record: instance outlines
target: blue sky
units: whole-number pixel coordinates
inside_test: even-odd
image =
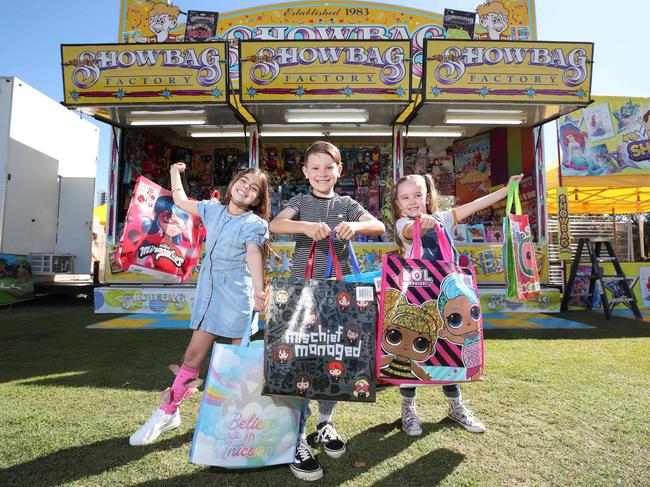
[[[628,0],[617,2],[602,0],[536,0],[538,39],[543,40],[570,41],[590,41],[595,43],[592,94],[650,97],[650,65],[648,61],[650,4],[647,0]],[[120,0],[32,0],[5,2],[5,42],[0,43],[0,75],[17,77],[57,101],[63,98],[60,58],[60,44],[117,42]],[[445,7],[472,10],[480,2],[476,0],[396,0],[390,3],[441,12]],[[97,189],[107,188],[107,171],[110,154],[110,128],[103,123],[94,122],[101,128],[98,164]],[[184,10],[188,8],[221,11],[224,2],[215,0],[179,0],[174,2]],[[275,3],[259,1],[239,0],[236,4],[238,8]]]

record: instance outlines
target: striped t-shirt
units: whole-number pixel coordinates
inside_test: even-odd
[[[356,201],[348,196],[336,195],[330,198],[317,197],[312,194],[298,194],[289,201],[287,207],[295,210],[296,214],[292,220],[311,222],[325,222],[332,230],[342,222],[358,222],[367,211]],[[291,271],[292,277],[304,277],[312,241],[307,235],[300,233],[295,235],[295,246]],[[316,242],[315,265],[312,278],[323,278],[326,268],[327,257],[329,250],[328,238]],[[345,241],[337,239],[334,244],[336,252],[340,262],[343,274],[350,274],[349,257],[348,247]]]

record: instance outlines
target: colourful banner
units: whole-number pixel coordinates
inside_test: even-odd
[[[94,313],[132,313],[157,314],[176,314],[189,315],[195,295],[195,288],[167,287],[112,287],[99,287],[94,290]]]
[[[371,101],[410,101],[410,44],[409,40],[335,41],[320,41],[316,40],[302,41],[268,41],[243,41],[240,45],[241,97],[243,102],[288,101],[324,101],[328,100]]]
[[[31,256],[24,255],[0,254],[0,306],[5,305],[10,305],[20,301],[31,299],[34,297],[34,285],[31,272]]]
[[[486,289],[479,289],[481,303],[481,307],[487,315],[489,313],[501,312],[542,313],[556,313],[560,311],[561,295],[559,289],[546,289],[542,288],[541,294],[529,300],[523,301],[519,300],[513,301],[507,299],[505,295],[505,289],[484,288]],[[490,317],[489,321],[492,322],[499,318]]]
[[[536,103],[587,104],[590,98],[593,43],[571,43],[516,41],[449,40],[429,39],[425,45],[426,62],[424,83],[425,101],[498,101]]]
[[[202,103],[206,104],[225,103],[227,96],[227,84],[226,45],[222,42],[204,43],[126,45],[122,44],[62,45],[61,51],[64,85],[65,103],[71,106],[86,105],[161,104]]]
[[[558,220],[558,234],[559,256],[561,261],[570,260],[573,258],[571,246],[568,193],[567,188],[557,187],[557,194]]]
[[[315,40],[345,40],[410,39],[412,48],[412,65],[414,78],[420,78],[424,59],[422,55],[425,39],[433,37],[444,38],[443,13],[449,2],[433,0],[427,3],[432,12],[403,6],[359,1],[338,2],[331,4],[308,2],[294,2],[262,5],[231,12],[220,12],[216,38],[228,40],[243,39],[277,40],[292,39]],[[182,39],[185,28],[185,16],[179,7],[168,5],[165,1],[137,0],[121,0],[119,41],[128,43],[159,42],[175,42]],[[475,34],[480,37],[526,40],[536,39],[536,30],[534,0],[507,0],[493,1],[486,5],[479,0],[454,3],[454,8],[477,11]],[[231,76],[237,88],[239,75],[237,51],[234,47],[230,52]],[[191,6],[216,11],[221,4],[206,2]],[[499,21],[490,22],[491,17],[498,17]]]
[[[592,180],[594,184],[589,185],[613,186],[618,184],[610,176],[618,176],[626,177],[637,175],[644,177],[638,178],[638,186],[648,186],[647,176],[650,175],[650,98],[608,97],[594,97],[594,103],[588,107],[571,113],[558,119],[558,139],[561,149],[561,169],[562,177],[581,176],[607,176],[607,180]],[[563,181],[563,185],[582,185],[583,177],[578,181]],[[623,184],[628,187],[633,184]]]

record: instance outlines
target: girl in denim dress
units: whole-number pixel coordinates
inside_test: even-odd
[[[263,260],[263,249],[269,237],[268,222],[270,207],[267,174],[257,168],[240,171],[229,184],[223,204],[215,199],[197,202],[189,200],[184,192],[180,176],[185,169],[185,163],[178,163],[171,166],[171,182],[174,204],[182,210],[199,216],[206,228],[205,255],[201,266],[191,318],[192,337],[184,355],[182,366],[170,366],[176,375],[174,382],[162,395],[163,403],[143,426],[130,437],[130,445],[145,445],[153,442],[164,432],[180,426],[179,406],[181,401],[193,393],[200,382],[197,378],[200,366],[211,349],[217,336],[230,338],[234,344],[239,343],[252,317],[253,310],[263,311],[264,305]]]

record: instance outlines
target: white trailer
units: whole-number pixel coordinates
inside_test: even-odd
[[[40,259],[40,266],[49,259],[60,264],[49,271],[62,270],[74,274],[89,274],[94,191],[99,141],[99,128],[15,77],[0,77],[0,254],[33,255],[35,269]]]

